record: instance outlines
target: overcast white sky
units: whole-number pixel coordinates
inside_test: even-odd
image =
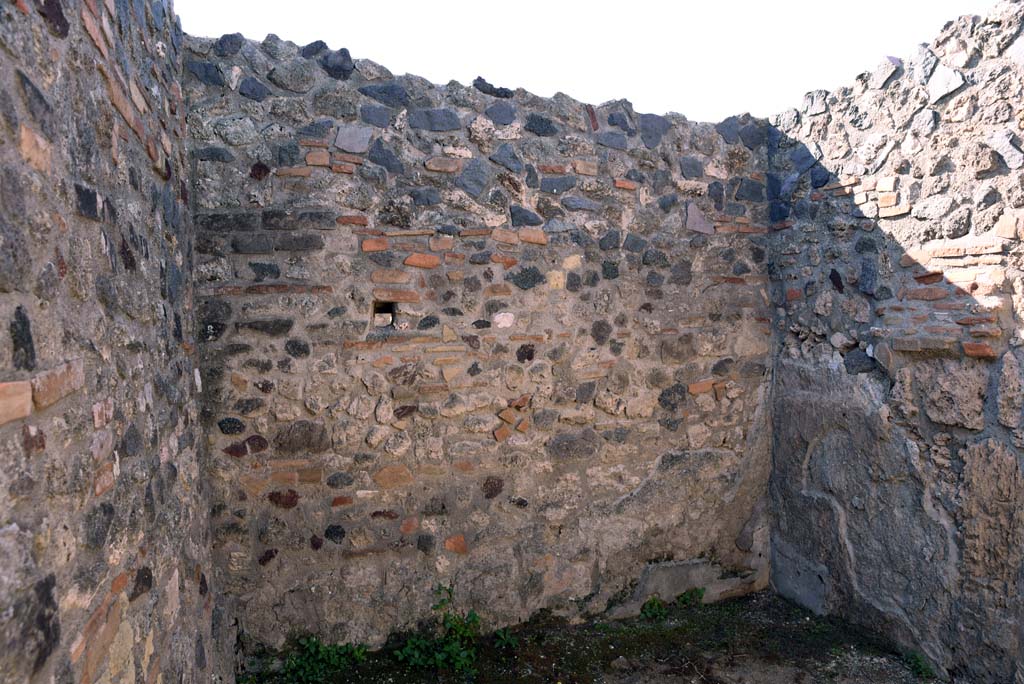
[[[302,45],[321,38],[333,49],[346,46],[355,58],[371,58],[396,74],[413,73],[440,84],[454,79],[468,85],[479,74],[497,86],[520,87],[545,97],[561,91],[592,105],[619,98],[629,99],[638,112],[680,112],[692,120],[715,121],[746,111],[763,117],[800,104],[805,91],[849,85],[858,73],[871,70],[886,55],[909,56],[918,43],[931,41],[946,21],[962,14],[985,14],[997,0],[709,0],[518,0],[509,3],[490,0],[286,0],[175,0],[175,8],[187,33],[214,37],[236,31],[259,41],[269,32]]]

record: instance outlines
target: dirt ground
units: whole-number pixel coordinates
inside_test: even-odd
[[[495,637],[481,637],[476,646],[475,678],[444,671],[411,669],[396,660],[394,651],[402,642],[369,654],[364,661],[326,677],[322,681],[356,684],[411,684],[471,682],[506,684],[908,684],[926,680],[928,674],[881,639],[835,619],[815,616],[774,595],[764,593],[709,605],[675,603],[666,605],[663,615],[615,621],[593,620],[575,625],[543,614],[511,630],[516,646],[500,645]],[[246,658],[240,681],[254,684],[287,682],[281,671],[282,655],[265,653]]]

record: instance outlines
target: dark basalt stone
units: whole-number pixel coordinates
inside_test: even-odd
[[[496,87],[487,82],[484,78],[478,76],[473,82],[473,86],[478,90],[483,93],[494,97],[507,99],[513,97],[514,93],[511,89],[500,87]]]

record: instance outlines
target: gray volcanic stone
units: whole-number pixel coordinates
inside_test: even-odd
[[[408,111],[408,122],[411,128],[440,132],[457,130],[461,128],[461,123],[457,114],[449,109],[417,109]]]
[[[524,167],[523,162],[516,153],[514,147],[508,143],[502,143],[489,158],[493,162],[502,166],[514,173],[521,173]]]
[[[297,93],[305,93],[312,89],[316,82],[315,66],[307,60],[298,59],[279,64],[268,73],[267,78],[274,84],[283,89]]]
[[[735,200],[757,202],[764,201],[765,197],[764,192],[765,188],[763,183],[747,178],[742,178],[735,194]]]
[[[725,141],[730,144],[736,144],[739,140],[740,125],[738,117],[733,116],[727,118],[715,126],[716,131],[720,134]]]
[[[602,442],[597,432],[590,428],[586,428],[579,431],[571,432],[560,432],[547,441],[545,449],[549,457],[560,459],[594,457],[600,453]]]
[[[301,48],[300,55],[304,58],[310,59],[318,55],[328,49],[328,45],[322,40],[317,40],[312,42]]]
[[[610,148],[620,150],[626,150],[628,147],[628,141],[626,135],[620,132],[612,131],[604,131],[596,134],[595,139],[598,144]]]
[[[544,224],[544,220],[535,213],[519,205],[510,205],[510,211],[512,224],[514,227],[523,226],[536,226]]]
[[[698,158],[690,156],[685,156],[680,158],[679,163],[680,170],[684,178],[689,179],[698,179],[704,176],[704,169],[703,162]]]
[[[244,36],[240,33],[222,35],[214,45],[214,52],[218,57],[225,58],[234,56],[240,51],[245,41]]]
[[[485,111],[485,115],[494,123],[499,126],[503,126],[508,125],[514,122],[516,114],[515,107],[509,103],[503,101],[499,101],[489,106]]]
[[[187,71],[191,73],[203,83],[213,86],[222,87],[226,85],[225,80],[218,66],[212,63],[194,60],[187,60],[185,64]]]
[[[546,282],[545,276],[535,266],[530,266],[514,272],[507,273],[505,279],[511,282],[521,289],[526,290],[530,289],[542,283]]]
[[[340,125],[335,141],[335,146],[344,151],[352,153],[361,154],[365,153],[369,150],[370,142],[374,132],[373,128],[367,126],[353,125]]]
[[[640,114],[638,124],[641,140],[648,149],[653,149],[660,143],[662,138],[671,128],[671,123],[665,118],[661,116],[652,114]]]
[[[598,241],[598,245],[600,249],[606,251],[618,249],[621,243],[621,233],[617,230],[610,230],[601,237]]]
[[[391,123],[392,110],[386,107],[378,105],[364,105],[360,107],[360,119],[364,122],[380,128],[387,128]]]
[[[250,77],[246,77],[241,82],[239,86],[239,94],[254,101],[261,102],[268,97],[271,93],[269,88],[256,78]]]
[[[355,65],[348,50],[345,47],[322,56],[319,61],[321,68],[332,78],[338,80],[347,80],[355,70]]]
[[[543,137],[553,136],[558,134],[558,129],[552,120],[538,114],[532,113],[528,115],[524,129],[537,135]]]
[[[378,138],[373,143],[369,149],[367,156],[368,160],[383,167],[388,171],[394,174],[399,175],[404,173],[404,166],[399,156],[389,148]]]
[[[492,174],[489,165],[483,160],[475,157],[465,164],[461,173],[456,180],[456,185],[474,198],[479,197],[490,183]]]
[[[570,211],[599,211],[602,206],[600,203],[585,197],[572,195],[563,197],[561,203],[563,207]]]
[[[555,176],[541,178],[540,191],[553,194],[560,194],[569,190],[575,187],[577,180],[575,176]]]
[[[394,81],[382,83],[375,83],[366,85],[359,88],[359,92],[391,108],[400,108],[407,107],[411,101],[408,93],[402,85]]]
[[[514,97],[514,92],[510,89],[502,87],[495,87],[479,76],[473,82],[473,86],[482,93],[495,97],[508,99]]]

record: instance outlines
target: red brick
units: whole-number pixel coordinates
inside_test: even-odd
[[[636,190],[638,186],[636,182],[628,179],[622,178],[616,178],[614,181],[615,188],[629,190]]]
[[[19,133],[19,151],[26,163],[41,173],[49,173],[51,166],[51,146],[45,139],[30,128],[21,123]]]
[[[330,157],[329,152],[325,149],[313,149],[306,153],[305,160],[307,165],[312,166],[328,166],[330,163]]]
[[[83,6],[81,14],[83,24],[93,43],[101,53],[104,59],[108,59],[108,48],[105,40],[92,14]]]
[[[462,167],[462,160],[444,157],[433,157],[427,159],[424,163],[425,168],[430,171],[445,173],[458,173]]]
[[[915,281],[924,285],[930,285],[942,281],[943,277],[942,272],[930,271],[913,276]]]
[[[364,252],[375,252],[386,251],[389,247],[389,240],[386,238],[380,237],[382,238],[369,238],[362,240],[361,249]]]
[[[518,244],[519,240],[519,236],[515,231],[497,228],[492,231],[491,236],[495,241],[507,244]]]
[[[350,175],[354,173],[356,167],[350,164],[340,163],[335,163],[330,166],[332,173],[348,174]]]
[[[576,172],[581,175],[593,176],[597,176],[599,172],[599,166],[597,161],[583,160],[574,160],[573,165]]]
[[[521,228],[518,233],[520,240],[525,243],[541,245],[548,245],[548,239],[546,234],[542,229],[532,228]]]
[[[412,274],[406,271],[390,269],[377,269],[371,275],[371,282],[378,284],[408,284],[412,279]]]
[[[506,423],[510,424],[514,424],[518,417],[517,413],[511,408],[506,408],[497,414],[500,419]]]
[[[443,251],[452,249],[454,246],[454,238],[450,236],[436,236],[430,238],[428,242],[429,248],[433,251]]]
[[[404,303],[417,303],[421,301],[419,293],[415,291],[403,290],[387,288],[378,288],[373,290],[373,295],[376,300],[381,301]]]
[[[312,168],[307,166],[301,167],[283,167],[275,169],[275,175],[282,177],[309,177],[312,173]]]
[[[85,381],[83,360],[77,359],[40,374],[31,380],[32,387],[33,401],[37,408],[46,408],[83,387]]]
[[[335,220],[340,225],[349,225],[368,226],[368,217],[361,215],[342,215]]]
[[[796,288],[788,288],[786,291],[786,301],[793,301],[801,299],[803,297],[803,293],[802,289]]]
[[[465,538],[463,534],[459,534],[450,537],[445,540],[444,544],[445,550],[462,555],[468,554],[468,547]]]
[[[419,524],[418,517],[412,516],[404,519],[401,524],[399,530],[401,534],[406,535],[410,534],[418,529]]]
[[[690,394],[697,395],[710,392],[714,388],[715,380],[705,380],[694,383],[688,384],[688,390]]]
[[[340,152],[335,152],[332,156],[332,162],[339,162],[356,165],[363,165],[363,159],[357,155]]]
[[[337,507],[351,505],[353,501],[352,497],[348,496],[337,496],[332,499],[331,507]]]
[[[425,269],[431,269],[436,268],[440,265],[441,261],[440,257],[434,254],[422,253],[415,253],[407,257],[403,263],[409,266]]]
[[[0,425],[29,416],[32,409],[32,393],[31,384],[27,381],[0,383]]]
[[[506,440],[511,436],[512,432],[508,425],[503,423],[502,425],[493,432],[494,439],[499,442],[502,442]]]
[[[948,297],[950,293],[946,288],[940,287],[922,287],[909,290],[906,294],[906,298],[917,300],[932,301]]]
[[[509,255],[499,254],[496,253],[491,255],[491,262],[502,264],[507,269],[513,268],[518,263],[517,259]]]
[[[989,345],[985,343],[975,342],[965,342],[962,342],[964,352],[968,357],[987,359],[994,359],[998,357],[997,352]]]
[[[543,174],[564,175],[570,173],[570,166],[565,163],[553,163],[551,164],[538,164],[537,167],[538,171]]]
[[[476,229],[464,229],[460,230],[459,235],[461,237],[483,237],[488,236],[492,233],[491,229],[481,228]]]

